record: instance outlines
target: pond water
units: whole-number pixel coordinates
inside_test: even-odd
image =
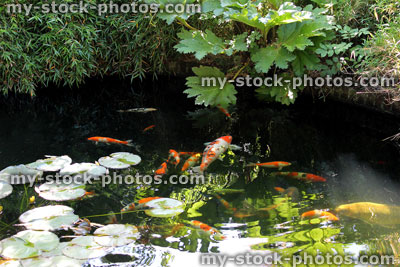
[[[297,104],[288,108],[257,102],[244,92],[230,119],[217,109],[196,110],[195,106],[171,88],[183,87],[181,83],[168,81],[169,85],[161,89],[157,87],[132,89],[125,85],[108,93],[105,89],[115,83],[111,81],[104,84],[95,82],[96,90],[69,91],[60,97],[55,92],[44,90],[41,100],[14,98],[4,99],[0,116],[0,170],[10,165],[27,164],[48,155],[69,155],[74,162],[93,162],[111,153],[125,151],[140,155],[142,162],[131,169],[117,172],[122,175],[134,174],[151,175],[168,157],[168,150],[203,152],[204,144],[224,135],[232,135],[232,144],[240,146],[242,150],[228,150],[221,159],[213,162],[204,174],[211,182],[202,185],[144,184],[112,184],[102,187],[99,182],[87,186],[86,191],[94,191],[94,195],[78,200],[57,203],[72,207],[80,218],[86,218],[96,224],[107,224],[111,213],[116,213],[114,219],[120,224],[131,224],[138,227],[141,236],[134,243],[110,249],[108,254],[85,262],[85,266],[201,266],[200,255],[217,251],[229,256],[251,253],[264,256],[275,253],[290,257],[305,252],[311,255],[331,253],[337,255],[386,255],[397,255],[400,251],[398,227],[395,222],[388,227],[340,215],[338,221],[321,218],[302,218],[301,214],[313,210],[324,210],[335,214],[335,208],[344,204],[359,202],[372,202],[400,206],[399,183],[399,152],[393,142],[382,142],[384,138],[397,132],[399,119],[335,103],[313,103],[307,98],[299,100]],[[56,203],[42,199],[29,185],[15,185],[13,193],[0,201],[2,208],[0,234],[2,240],[24,229],[17,226],[19,216],[27,210]],[[142,211],[119,214],[124,205],[154,196],[178,199],[185,203],[185,211],[176,217],[164,218],[151,217]],[[277,169],[246,167],[251,162],[287,161],[292,164],[279,171],[312,173],[326,178],[327,182],[309,183],[282,175],[274,175]],[[93,136],[105,136],[125,140],[132,139],[136,147],[113,144],[96,144],[85,139]],[[218,238],[190,224],[190,220],[197,220],[218,230],[225,238]],[[133,107],[155,107],[158,111],[146,113],[119,113],[115,110]],[[60,231],[56,234],[64,241],[71,240],[72,231]],[[176,169],[171,167],[163,179],[172,174],[181,175],[180,166]],[[276,187],[293,190],[294,196],[277,191]],[[157,125],[152,130],[142,132],[148,125]],[[253,263],[248,266],[273,266]],[[235,266],[231,260],[224,266]],[[30,196],[35,196],[35,201],[29,201]],[[294,262],[288,262],[285,266],[292,266]],[[393,219],[400,214],[392,214]]]

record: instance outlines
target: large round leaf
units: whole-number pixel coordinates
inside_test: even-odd
[[[22,214],[19,219],[23,226],[29,229],[36,230],[44,230],[53,231],[61,229],[61,228],[70,226],[78,220],[80,216],[73,214],[73,209],[67,206],[59,205],[53,206],[47,206],[34,209],[28,211]]]
[[[58,237],[54,234],[50,232],[46,231],[37,231],[27,230],[18,233],[10,238],[5,239],[1,241],[1,256],[8,259],[22,259],[34,257],[41,255],[42,251],[50,251],[58,246],[59,242]]]
[[[101,257],[107,254],[107,250],[94,241],[94,236],[82,236],[73,239],[69,243],[62,251],[64,255],[71,258],[83,260],[88,259],[94,258]]]
[[[9,184],[5,182],[1,181],[0,182],[0,199],[4,198],[8,196],[12,193],[13,189],[13,187]]]
[[[68,156],[59,156],[61,157],[53,156],[49,156],[48,158],[44,159],[37,160],[37,161],[26,165],[27,167],[35,169],[41,171],[51,172],[55,172],[60,170],[66,166],[71,164],[72,163],[72,159]]]
[[[19,219],[21,223],[25,223],[30,222],[34,220],[40,219],[44,219],[58,216],[67,215],[73,214],[74,210],[70,207],[62,205],[48,205],[50,206],[46,206],[37,208],[27,211],[20,216]]]
[[[130,164],[125,163],[115,158],[108,156],[107,156],[99,159],[98,162],[103,166],[110,169],[125,169],[130,167]]]
[[[99,228],[94,232],[95,237],[94,239],[99,245],[104,246],[122,246],[130,243],[134,241],[139,237],[138,230],[135,226],[131,225],[115,224],[111,224],[106,226]]]
[[[131,165],[136,165],[140,163],[141,161],[141,157],[137,155],[127,152],[117,152],[110,155],[110,156],[117,159],[122,162]]]
[[[16,166],[10,166],[4,169],[0,172],[0,180],[4,181],[10,184],[23,184],[31,182],[29,181],[34,181],[39,177],[43,176],[43,172],[26,167],[28,166],[22,165],[18,165]]]
[[[49,257],[51,258],[42,257],[24,260],[22,262],[22,266],[27,267],[81,267],[82,265],[79,261],[63,255],[59,255],[61,256]]]
[[[55,183],[46,183],[39,186],[34,189],[39,195],[41,197],[47,200],[56,201],[63,201],[74,200],[80,198],[84,196],[86,192],[84,188],[86,186],[82,184],[60,184],[53,182]]]
[[[60,175],[63,176],[69,176],[78,177],[76,176],[82,177],[86,176],[87,177],[98,177],[107,174],[107,169],[101,166],[99,166],[93,163],[74,163],[76,164],[69,165],[65,167],[60,171]]]
[[[184,204],[180,201],[175,199],[167,198],[158,198],[160,199],[156,199],[149,201],[144,205],[150,209],[145,209],[145,213],[149,216],[156,217],[172,217],[181,214],[184,210]]]

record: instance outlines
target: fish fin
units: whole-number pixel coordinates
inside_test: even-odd
[[[246,167],[253,167],[258,166],[254,163],[250,163],[246,165],[244,166]]]
[[[283,167],[282,166],[278,168],[279,171],[282,170]]]
[[[219,157],[217,159],[221,161],[223,161],[223,158]]]
[[[205,146],[207,146],[212,143],[210,142],[204,143]]]
[[[237,145],[231,144],[229,145],[229,149],[234,150],[236,150],[241,151],[243,148]]]
[[[200,166],[195,166],[197,167],[192,167],[192,170],[193,172],[198,174],[203,175],[204,172],[200,170]]]

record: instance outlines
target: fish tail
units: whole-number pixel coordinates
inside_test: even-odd
[[[255,163],[250,163],[245,166],[246,167],[254,167],[258,165]]]
[[[133,144],[133,140],[127,140],[124,142],[127,146],[134,147],[135,147],[135,144]]]

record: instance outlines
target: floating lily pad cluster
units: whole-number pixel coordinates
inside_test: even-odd
[[[75,238],[68,242],[60,242],[58,237],[53,232],[47,231],[26,230],[20,232],[15,235],[0,241],[0,256],[8,261],[0,266],[38,266],[42,267],[65,266],[81,266],[86,260],[101,257],[107,254],[112,247],[124,246],[133,242],[139,237],[138,230],[134,225],[112,224],[97,229],[92,236],[80,236]],[[33,217],[36,212],[41,214],[48,210],[53,214],[64,214],[72,210],[64,206],[49,206],[41,208],[42,210],[35,209],[21,216],[23,220],[32,219],[40,220],[39,216]]]
[[[110,169],[125,169],[138,164],[142,161],[141,160],[140,156],[132,154],[133,153],[123,152],[116,152],[118,153],[114,153],[109,156],[103,157],[98,160],[99,164],[103,166]]]
[[[42,177],[44,172],[60,172],[60,176],[64,177],[68,176],[73,177],[75,182],[85,183],[88,179],[100,177],[108,174],[108,168],[113,169],[124,169],[142,162],[140,156],[125,152],[118,152],[106,157],[99,158],[99,161],[102,166],[97,165],[93,163],[76,163],[72,164],[72,159],[68,156],[48,156],[44,159],[40,159],[34,162],[24,165],[9,166],[0,172],[0,199],[6,197],[11,194],[13,189],[11,185],[30,183],[34,182],[40,177]],[[57,182],[58,183],[47,183],[35,188],[39,196],[47,200],[56,201],[62,201],[75,200],[85,195],[84,186],[75,184],[65,184]]]

